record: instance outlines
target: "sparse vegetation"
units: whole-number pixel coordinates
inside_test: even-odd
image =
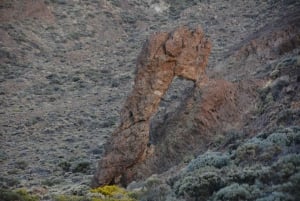
[[[88,162],[81,162],[77,164],[72,171],[72,172],[77,173],[75,172],[87,173],[90,169],[90,165],[92,165]]]
[[[57,165],[63,169],[63,171],[67,172],[70,171],[71,164],[68,162],[65,161],[58,164],[60,165]]]
[[[131,193],[120,187],[115,185],[107,185],[105,186],[96,188],[91,190],[92,193],[97,193],[103,195],[104,195],[104,197],[96,198],[92,198],[92,201],[135,201],[135,200],[131,195]]]
[[[199,156],[188,164],[187,169],[188,171],[192,171],[199,168],[207,166],[212,166],[218,168],[220,168],[228,165],[230,161],[230,157],[228,154],[224,154],[219,152],[206,152],[206,153]]]
[[[300,136],[299,120],[300,116],[299,85],[300,81],[299,26],[292,26],[276,35],[295,35],[291,40],[274,40],[266,35],[261,35],[266,39],[262,44],[272,47],[265,51],[255,39],[260,33],[259,29],[265,26],[268,32],[284,24],[275,22],[284,15],[282,22],[299,19],[300,1],[295,0],[249,1],[228,1],[206,0],[102,0],[78,1],[58,0],[14,1],[2,0],[0,4],[1,19],[0,26],[0,66],[0,163],[1,168],[0,183],[0,201],[35,201],[42,200],[65,201],[203,201],[241,200],[258,201],[298,201],[300,197],[300,160],[299,156]],[[137,57],[146,38],[154,32],[169,30],[184,24],[191,26],[201,26],[212,42],[213,46],[207,69],[210,78],[223,78],[235,84],[243,80],[249,80],[256,83],[258,87],[257,101],[250,102],[257,108],[252,117],[251,111],[242,116],[250,120],[246,122],[233,122],[239,126],[224,125],[225,133],[217,131],[207,146],[210,151],[190,153],[181,160],[184,164],[161,175],[154,175],[144,181],[136,181],[138,187],[128,190],[115,186],[107,186],[90,191],[89,184],[97,162],[105,152],[103,146],[120,121],[119,113],[126,97],[132,88]],[[188,107],[188,104],[180,103],[183,97],[178,91],[194,87],[194,81],[189,84],[178,83],[161,105],[161,119],[156,123],[163,125],[176,111],[180,104]],[[171,143],[175,145],[173,151],[180,154],[176,148],[177,138],[173,138]],[[153,137],[164,138],[161,132],[156,132]],[[192,127],[200,122],[192,120],[188,123]],[[219,115],[211,118],[218,121]],[[45,192],[40,193],[39,188],[43,188]],[[189,134],[181,127],[181,132]],[[248,99],[246,95],[238,98]],[[251,39],[250,46],[245,45]],[[238,105],[242,108],[250,105]],[[206,136],[206,132],[199,133]]]
[[[25,170],[28,165],[29,164],[25,161],[16,161],[15,163],[15,167],[22,170]]]
[[[92,200],[83,196],[67,195],[55,195],[54,197],[53,195],[53,200],[56,201],[90,201]]]
[[[235,183],[223,188],[217,192],[214,199],[213,200],[227,201],[228,200],[234,201],[245,200],[250,200],[251,198],[251,193],[246,189],[250,187],[246,185],[240,185],[236,183]]]
[[[46,179],[42,181],[41,180],[41,184],[49,187],[62,183],[63,181],[62,179],[56,178],[51,177],[51,178]]]
[[[0,189],[0,197],[2,201],[38,201],[40,200],[38,196],[34,195],[32,195],[29,193],[24,189],[20,189],[12,191],[13,190]]]
[[[278,129],[273,132],[266,133],[262,133],[254,137],[243,142],[240,142],[238,137],[239,145],[234,149],[229,149],[223,153],[219,152],[207,152],[200,155],[189,163],[179,174],[166,181],[157,179],[154,186],[147,184],[147,180],[139,187],[144,190],[138,191],[137,196],[140,200],[198,200],[196,199],[214,201],[231,200],[235,201],[242,200],[259,200],[263,201],[276,200],[287,200],[296,201],[300,194],[295,190],[299,187],[300,161],[300,157],[296,150],[299,145],[299,127],[290,127],[292,128]],[[160,197],[154,192],[159,192]],[[163,192],[158,190],[164,188]]]
[[[21,182],[17,179],[12,177],[0,177],[0,188],[5,188],[14,187]]]

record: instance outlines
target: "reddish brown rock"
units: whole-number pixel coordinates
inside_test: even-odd
[[[165,33],[159,33],[152,36],[145,45],[138,60],[134,89],[126,102],[121,114],[121,125],[112,135],[110,142],[106,146],[106,151],[103,158],[99,161],[99,165],[92,184],[96,186],[112,183],[120,183],[125,185],[134,180],[144,179],[155,173],[161,173],[182,162],[186,158],[209,149],[217,136],[223,135],[234,130],[242,130],[245,125],[244,120],[255,107],[256,89],[260,82],[243,80],[236,84],[225,80],[217,80],[209,79],[204,72],[211,46],[200,29],[193,30],[182,27],[169,34]],[[195,82],[194,86],[179,108],[168,116],[163,123],[155,126],[150,130],[150,119],[156,112],[160,102],[176,75]]]
[[[117,130],[113,133],[109,143],[106,146],[106,151],[104,156],[99,162],[97,171],[94,178],[93,185],[97,186],[110,183],[119,183],[117,182],[127,183],[135,179],[136,171],[133,167],[141,163],[151,156],[155,152],[153,146],[149,146],[149,139],[150,119],[156,111],[163,95],[165,94],[175,76],[179,76],[197,82],[201,77],[205,77],[205,71],[211,47],[210,42],[205,38],[201,28],[191,29],[185,27],[181,27],[170,33],[158,33],[153,35],[146,43],[138,59],[137,66],[137,73],[133,90],[131,94],[128,98],[121,113],[121,124]],[[121,178],[126,181],[120,181]]]
[[[202,30],[200,29],[191,30],[185,27],[182,27],[169,34],[170,33],[158,33],[153,35],[146,43],[138,59],[137,70],[137,74],[133,91],[127,100],[121,114],[122,123],[121,128],[124,129],[140,121],[147,121],[156,111],[161,98],[166,92],[175,76],[180,76],[187,79],[195,81],[204,74],[210,51],[211,45],[204,36]],[[177,42],[181,40],[181,44]]]
[[[122,176],[124,182],[130,182],[132,179],[139,180],[145,179],[153,174],[160,174],[181,163],[188,158],[212,148],[217,138],[225,135],[235,130],[243,130],[245,119],[248,115],[249,111],[255,107],[255,103],[257,82],[244,81],[240,83],[233,83],[223,80],[213,80],[205,78],[199,81],[195,87],[189,91],[189,95],[184,100],[179,108],[173,113],[168,115],[164,122],[156,126],[150,131],[151,135],[151,142],[155,151],[144,160],[127,169]]]

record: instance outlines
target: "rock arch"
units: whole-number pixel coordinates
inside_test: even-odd
[[[206,79],[205,70],[210,52],[211,48],[211,43],[204,36],[203,31],[199,28],[194,29],[186,27],[181,27],[169,33],[163,32],[152,35],[145,44],[138,58],[137,65],[137,73],[133,90],[126,102],[121,112],[121,124],[112,134],[110,141],[106,144],[104,157],[99,162],[98,167],[93,180],[93,186],[99,186],[111,183],[127,183],[134,179],[135,175],[135,170],[134,166],[141,163],[155,152],[155,147],[149,144],[149,139],[150,119],[156,112],[162,97],[167,91],[175,76],[177,76],[194,81],[196,83],[202,79]],[[125,177],[126,181],[122,181]],[[122,177],[125,173],[126,176]]]

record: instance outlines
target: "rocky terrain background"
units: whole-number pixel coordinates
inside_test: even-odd
[[[211,141],[210,151],[204,150],[200,153],[183,159],[179,166],[175,166],[165,174],[131,184],[128,188],[133,189],[146,186],[147,190],[139,195],[141,200],[295,200],[299,197],[299,133],[300,105],[299,68],[300,64],[299,51],[299,24],[300,2],[291,0],[247,1],[219,1],[135,0],[95,0],[91,1],[77,0],[42,0],[38,1],[2,0],[0,4],[0,34],[1,38],[0,61],[0,163],[1,171],[0,180],[1,188],[25,188],[39,195],[42,200],[51,200],[55,194],[70,194],[81,195],[87,192],[98,161],[103,153],[103,145],[120,122],[118,114],[132,88],[135,75],[135,62],[144,42],[152,33],[159,31],[169,31],[180,25],[201,26],[212,43],[212,52],[209,58],[207,73],[211,78],[220,78],[236,83],[242,80],[250,80],[243,87],[258,85],[254,93],[255,100],[243,125],[243,129],[228,131],[228,135],[215,135],[215,140]],[[160,105],[159,111],[153,120],[152,129],[175,129],[173,120],[166,118],[178,108],[192,87],[192,82],[179,79],[175,79]]]

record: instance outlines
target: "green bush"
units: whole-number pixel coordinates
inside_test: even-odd
[[[282,150],[281,146],[273,143],[273,142],[254,137],[245,143],[238,147],[235,153],[236,162],[239,164],[239,163],[244,164],[250,164],[250,165],[254,164],[258,162],[265,163],[271,163],[274,158],[280,154]]]
[[[176,182],[174,186],[176,195],[185,197],[186,196],[194,198],[208,199],[207,198],[212,195],[212,193],[219,190],[224,184],[224,182],[220,175],[216,172],[210,171],[212,172],[204,172],[200,171],[200,172],[195,171],[191,174],[183,177],[183,178]]]
[[[56,195],[54,196],[53,197],[53,201],[91,201],[91,199],[89,198],[87,198],[83,196],[66,195]]]
[[[233,201],[250,200],[251,198],[251,193],[247,190],[248,186],[249,185],[240,185],[236,183],[234,183],[219,190],[215,195],[213,199],[213,201]]]
[[[204,154],[199,156],[195,159],[190,162],[187,167],[187,171],[192,171],[201,167],[209,166],[213,166],[217,168],[220,168],[229,164],[230,160],[230,158],[228,154],[224,154],[220,152],[207,152]]]
[[[131,193],[120,187],[116,185],[108,185],[100,187],[91,190],[91,193],[103,195],[101,197],[101,198],[95,197],[92,198],[92,201],[136,201],[133,197],[132,199]],[[103,196],[105,197],[103,198],[102,198]]]
[[[288,180],[292,175],[300,172],[300,168],[299,170],[300,164],[300,155],[298,154],[290,154],[288,155],[283,157],[277,161],[277,162],[272,165],[271,169],[274,174],[274,175],[273,179],[272,177],[273,183],[282,183]]]
[[[25,189],[11,190],[4,189],[0,189],[0,195],[1,201],[36,201],[40,200],[38,196],[29,194]]]
[[[171,187],[167,184],[160,178],[156,175],[153,175],[147,179],[143,182],[138,182],[140,183],[135,182],[131,183],[127,188],[132,190],[131,197],[135,198],[136,200],[145,201],[165,201],[170,198],[171,191]]]
[[[152,186],[152,187],[148,189],[139,196],[137,198],[142,201],[165,201],[166,199],[166,198],[171,191],[170,186],[169,186],[165,184],[158,184],[160,185]]]
[[[226,178],[227,183],[233,183],[231,182],[238,183],[245,183],[251,185],[256,184],[254,183],[258,181],[262,182],[269,181],[271,176],[270,169],[269,167],[263,166],[259,164],[256,165],[242,168],[243,167],[235,166],[230,166],[222,171],[227,173],[222,177]]]
[[[273,132],[260,134],[248,140],[236,148],[236,150],[231,150],[232,154],[216,152],[206,152],[190,162],[184,170],[179,174],[170,179],[169,183],[172,187],[172,191],[178,199],[183,198],[187,200],[192,200],[196,199],[205,200],[254,200],[258,199],[267,200],[281,200],[281,194],[286,195],[287,200],[295,198],[293,196],[298,194],[300,175],[298,179],[300,163],[300,156],[297,150],[299,144],[298,140],[299,130],[296,126],[291,128],[279,129]]]
[[[90,165],[92,165],[88,162],[81,162],[77,164],[72,171],[74,173],[80,172],[81,173],[87,173],[90,169]]]
[[[15,186],[19,184],[20,182],[20,181],[12,177],[0,177],[0,188],[6,188]]]
[[[59,163],[59,165],[58,166],[62,168],[62,170],[66,172],[70,171],[71,163],[70,163],[66,161]]]
[[[266,139],[266,141],[282,146],[282,147],[287,146],[291,146],[300,143],[300,128],[296,127],[292,127],[292,128],[279,130],[269,135]]]
[[[270,193],[263,197],[256,199],[256,201],[293,201],[293,198],[292,200],[291,196],[284,194],[286,193],[278,192],[274,192]]]

